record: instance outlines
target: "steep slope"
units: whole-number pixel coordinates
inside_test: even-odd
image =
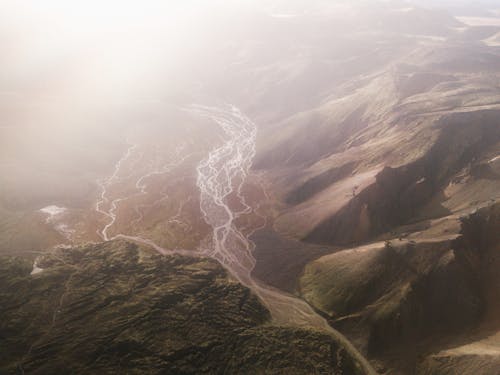
[[[467,165],[478,174],[471,179],[486,179],[494,186],[500,177],[490,170],[488,164],[477,161],[485,158],[484,150],[491,150],[500,140],[500,123],[498,119],[499,111],[482,111],[473,113],[457,114],[444,117],[435,127],[441,131],[434,144],[424,156],[411,163],[396,168],[386,167],[376,175],[375,182],[354,197],[332,217],[318,225],[314,230],[307,235],[306,240],[331,242],[339,244],[346,244],[365,241],[398,226],[418,218],[420,209],[436,195],[442,193],[449,185],[452,179]],[[475,198],[479,201],[486,201],[496,197],[489,194],[482,194],[478,192]],[[443,207],[441,215],[446,214],[447,210]],[[453,213],[453,207],[448,208]],[[482,167],[483,173],[478,172]]]
[[[318,259],[307,265],[301,280],[301,292],[306,299],[319,309],[330,316],[332,323],[344,332],[349,332],[352,338],[372,356],[381,357],[393,362],[393,366],[403,366],[406,372],[413,372],[418,363],[419,356],[434,352],[421,367],[422,373],[454,373],[473,374],[491,361],[497,362],[500,358],[499,353],[498,326],[500,280],[496,271],[500,252],[499,246],[500,204],[482,209],[462,219],[460,236],[455,239],[444,239],[382,242],[342,251]],[[485,374],[495,374],[491,365]]]
[[[442,38],[423,39],[404,54],[394,54],[392,62],[369,74],[355,76],[340,84],[313,106],[293,113],[261,129],[255,168],[265,179],[271,195],[268,226],[262,232],[269,238],[280,238],[283,244],[305,243],[302,249],[309,251],[309,257],[293,249],[284,256],[258,243],[256,254],[266,253],[257,257],[256,276],[278,287],[293,288],[322,313],[384,372],[393,374],[476,373],[494,374],[498,358],[497,292],[500,287],[490,268],[497,256],[498,206],[500,199],[500,136],[499,51],[480,40],[495,31],[455,25],[457,29]],[[282,283],[286,271],[297,276],[297,264],[304,267],[298,283]],[[279,265],[273,275],[265,271]],[[273,263],[273,254],[281,258]]]
[[[500,98],[494,86],[495,74],[490,83],[474,78],[443,75],[439,72],[425,75],[418,73],[422,68],[402,68],[387,73],[350,95],[332,101],[308,112],[298,114],[273,128],[280,135],[274,138],[264,133],[255,167],[267,171],[279,199],[287,203],[275,221],[275,228],[284,235],[316,242],[343,244],[366,240],[388,229],[397,222],[401,224],[410,218],[432,198],[445,189],[456,174],[471,163],[477,165],[487,162],[489,154],[494,156],[500,140],[497,121]],[[373,212],[367,213],[362,211],[381,211],[398,216],[388,222]],[[379,228],[362,228],[374,222],[363,219],[369,215],[376,215]],[[345,233],[346,226],[353,230],[357,227],[366,233]],[[394,207],[391,212],[385,200],[396,206],[407,205],[399,211]],[[446,60],[439,62],[440,66],[454,60],[454,55],[449,55]],[[355,226],[353,220],[365,220],[370,222]],[[343,238],[337,238],[332,229],[342,233]],[[442,58],[432,55],[431,62]],[[421,92],[414,93],[419,82]],[[489,178],[494,190],[495,181]],[[421,57],[420,52],[411,59]],[[392,200],[396,195],[400,201]]]
[[[12,373],[49,374],[59,372],[82,374],[112,374],[126,369],[126,373],[179,374],[206,373],[278,373],[303,374],[362,373],[346,352],[328,334],[298,329],[267,326],[270,314],[250,291],[229,278],[224,269],[213,260],[178,256],[164,257],[152,254],[130,243],[116,241],[70,249],[62,249],[38,259],[37,266],[44,270],[31,275],[32,265],[21,258],[2,258],[0,264],[0,311],[2,318],[0,325],[0,372],[7,374]]]
[[[500,234],[498,230],[500,226],[500,205],[493,206],[481,209],[463,221],[461,236],[455,243],[457,257],[469,270],[472,282],[477,285],[483,304],[483,313],[473,332],[468,337],[461,336],[459,342],[454,342],[439,352],[429,356],[419,369],[419,373],[424,374],[440,373],[445,374],[452,374],[458,370],[463,374],[495,374],[500,366],[500,293],[500,278],[498,271],[500,260]]]

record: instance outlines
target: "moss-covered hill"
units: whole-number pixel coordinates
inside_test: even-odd
[[[44,271],[31,276],[32,265],[21,258],[0,258],[0,373],[51,374],[55,373],[88,374],[198,374],[202,373],[217,374],[354,374],[359,373],[350,357],[329,335],[311,331],[276,327],[268,324],[270,317],[268,312],[248,289],[231,280],[220,265],[212,260],[177,256],[165,257],[149,253],[131,243],[116,241],[71,249],[60,250],[41,259],[38,264]]]

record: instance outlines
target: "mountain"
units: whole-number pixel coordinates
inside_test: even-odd
[[[7,93],[0,93],[0,113],[11,126],[0,126],[0,256],[0,372],[52,373],[61,368],[77,373],[229,373],[374,373],[397,375],[430,374],[498,375],[500,360],[499,290],[500,138],[500,23],[495,1],[371,1],[235,0],[182,6],[166,15],[159,14],[116,28],[76,40],[71,32],[60,44],[75,40],[77,54],[67,61],[36,55],[30,64],[31,44],[21,45],[2,63]],[[17,35],[0,29],[0,41],[12,49]]]
[[[274,214],[265,230],[254,235],[259,255],[254,273],[256,277],[277,287],[293,291],[327,316],[331,324],[350,338],[360,350],[389,373],[433,373],[494,374],[498,366],[499,354],[496,297],[500,286],[493,270],[498,255],[498,203],[500,199],[500,97],[498,89],[499,51],[482,40],[498,32],[497,28],[479,26],[458,30],[443,38],[419,43],[376,72],[359,76],[342,84],[316,104],[287,115],[262,127],[254,168],[265,177],[268,188],[273,194],[270,204]],[[281,243],[302,250],[288,253],[272,248],[259,239],[281,237]],[[288,272],[298,264],[303,265],[302,271]],[[295,283],[284,277],[294,275]]]
[[[459,237],[424,237],[425,230],[413,239],[399,239],[373,243],[322,257],[308,264],[300,280],[300,290],[303,296],[315,306],[329,315],[333,325],[344,332],[350,332],[354,340],[372,356],[381,356],[402,366],[405,372],[411,373],[417,366],[419,373],[473,373],[477,371],[484,373],[493,373],[498,366],[500,358],[498,350],[498,295],[500,280],[495,270],[498,262],[500,237],[497,229],[500,223],[500,205],[496,204],[479,210],[461,220]],[[429,356],[422,365],[417,355]],[[428,233],[437,229],[430,226]]]
[[[164,257],[123,241],[105,243],[61,250],[43,257],[36,266],[43,271],[31,275],[32,265],[22,258],[1,258],[0,263],[0,312],[3,318],[0,324],[0,371],[4,374],[16,373],[47,374],[62,371],[77,374],[110,374],[124,371],[128,373],[177,374],[208,373],[259,373],[328,374],[337,373],[362,374],[356,363],[344,348],[328,334],[310,330],[274,326],[269,324],[270,314],[250,290],[235,282],[217,262],[209,259],[175,256]]]

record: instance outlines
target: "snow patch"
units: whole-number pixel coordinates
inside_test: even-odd
[[[50,205],[38,210],[41,212],[48,215],[45,223],[53,225],[56,230],[67,239],[70,240],[72,235],[74,234],[75,230],[71,229],[67,224],[61,222],[61,217],[67,210],[67,208],[54,205]]]
[[[49,219],[57,215],[59,215],[63,213],[67,210],[65,207],[61,207],[54,205],[50,205],[39,210],[39,211],[47,214],[50,215]]]
[[[35,275],[40,273],[43,272],[44,269],[40,268],[37,263],[37,259],[36,258],[33,264],[33,268],[30,274],[31,275]]]

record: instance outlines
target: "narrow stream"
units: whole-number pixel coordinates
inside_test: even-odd
[[[270,311],[274,324],[317,329],[331,334],[355,357],[367,374],[376,374],[366,360],[345,337],[334,329],[302,299],[265,285],[253,279],[251,274],[256,262],[253,256],[254,244],[248,237],[237,228],[235,221],[242,215],[252,213],[253,209],[245,200],[242,192],[255,155],[255,149],[257,126],[234,106],[216,107],[194,105],[189,108],[190,113],[210,119],[222,128],[224,135],[222,145],[212,150],[206,158],[201,161],[197,167],[197,184],[200,194],[200,208],[205,221],[212,227],[212,239],[210,245],[198,252],[190,250],[173,250],[160,247],[152,240],[128,234],[120,234],[109,236],[108,231],[116,221],[117,204],[131,197],[123,197],[108,201],[107,196],[107,188],[119,174],[120,167],[130,156],[137,146],[131,145],[117,164],[111,177],[101,183],[102,193],[95,207],[97,211],[108,217],[109,221],[99,233],[104,240],[123,238],[150,246],[162,254],[204,255],[215,259],[221,264],[240,282],[251,289],[261,300]],[[105,202],[109,202],[107,211],[102,207]]]
[[[367,361],[344,336],[335,330],[303,300],[264,285],[254,280],[251,275],[256,262],[252,254],[255,245],[237,227],[234,222],[242,214],[250,213],[252,209],[246,202],[241,192],[254,158],[257,127],[234,106],[223,108],[201,106],[192,106],[194,113],[208,118],[217,123],[224,131],[226,138],[221,146],[211,151],[207,158],[200,163],[197,169],[197,184],[200,191],[200,207],[206,221],[213,229],[212,247],[205,250],[205,254],[218,260],[235,277],[244,285],[253,290],[260,298],[270,311],[274,322],[279,325],[288,325],[320,329],[334,335],[358,361],[367,374],[375,373]],[[231,208],[229,202],[231,196],[231,206],[241,207],[236,211]],[[236,195],[238,202],[233,202]]]

